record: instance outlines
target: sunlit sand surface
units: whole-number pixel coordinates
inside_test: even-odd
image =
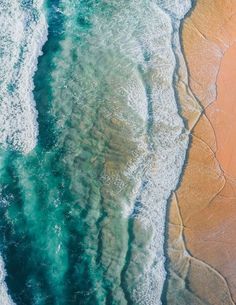
[[[168,304],[200,304],[225,305],[234,304],[236,300],[236,246],[235,238],[236,228],[236,207],[235,203],[236,185],[236,83],[236,1],[203,1],[199,0],[189,17],[184,22],[182,34],[182,44],[188,68],[190,89],[203,110],[202,116],[195,112],[196,124],[191,131],[191,143],[185,169],[180,186],[174,195],[170,205],[168,235],[169,233],[168,251],[170,262],[170,269],[167,293]],[[189,118],[194,116],[193,111],[189,113],[182,113],[188,122]],[[181,102],[183,108],[186,102],[183,98]]]

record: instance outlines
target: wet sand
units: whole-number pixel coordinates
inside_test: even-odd
[[[203,304],[222,305],[234,304],[236,300],[236,182],[236,42],[236,2],[225,0],[199,0],[189,17],[185,20],[182,31],[183,49],[189,72],[189,86],[193,94],[203,110],[202,115],[189,109],[182,113],[187,122],[198,120],[193,128],[189,125],[191,133],[191,142],[185,169],[180,186],[177,190],[170,205],[168,233],[168,252],[170,263],[167,297],[168,304],[191,305]],[[186,108],[187,99],[180,99],[182,109]]]

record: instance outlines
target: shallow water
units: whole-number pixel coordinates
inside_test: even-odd
[[[8,292],[15,304],[29,305],[74,304],[135,304],[156,305],[161,304],[160,297],[165,278],[163,244],[166,201],[177,184],[182,168],[188,143],[188,137],[182,120],[178,113],[176,95],[173,84],[176,62],[173,46],[173,28],[178,31],[179,21],[191,6],[186,0],[185,6],[171,1],[79,1],[55,1],[48,1],[42,9],[47,17],[48,27],[48,39],[43,48],[34,79],[34,98],[38,115],[36,123],[26,128],[28,133],[38,134],[36,147],[25,155],[34,145],[26,146],[28,134],[17,130],[17,145],[14,141],[14,131],[1,138],[3,145],[0,155],[1,198],[0,223],[0,248],[5,264]],[[33,7],[31,1],[22,1],[22,5]],[[19,116],[19,122],[26,122],[29,117]],[[33,88],[23,86],[28,93]],[[28,107],[34,107],[32,99]],[[7,124],[3,121],[3,128],[7,129]],[[18,114],[14,104],[11,108]]]

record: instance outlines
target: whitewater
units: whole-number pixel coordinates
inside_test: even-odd
[[[8,146],[26,153],[33,149],[36,144],[37,136],[37,124],[36,120],[37,116],[33,94],[33,76],[37,67],[38,56],[41,55],[42,47],[47,38],[47,25],[45,15],[43,11],[43,0],[37,0],[32,3],[28,2],[13,0],[4,0],[0,2],[0,38],[1,42],[0,49],[0,63],[1,67],[0,72],[1,85],[0,96],[0,105],[1,109],[0,118],[0,144],[4,147]]]
[[[165,0],[112,1],[108,3],[96,1],[16,1],[0,1],[0,88],[1,200],[3,208],[1,223],[11,228],[10,233],[4,231],[0,240],[5,266],[1,258],[1,292],[0,299],[4,305],[47,304],[115,304],[160,305],[164,282],[166,278],[164,246],[167,201],[179,182],[188,146],[189,136],[178,110],[178,94],[175,81],[179,62],[183,62],[179,34],[181,21],[191,8],[191,0]],[[19,271],[13,269],[24,259],[25,249],[30,249],[31,257]],[[15,253],[10,251],[13,246]]]

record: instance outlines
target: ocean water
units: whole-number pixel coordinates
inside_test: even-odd
[[[167,200],[177,185],[182,169],[188,144],[188,135],[178,110],[178,94],[175,87],[175,75],[178,69],[177,54],[180,50],[178,35],[181,20],[191,7],[191,1],[131,0],[108,1],[96,0],[53,0],[49,1],[17,0],[1,0],[0,5],[1,40],[0,45],[0,105],[0,250],[2,257],[0,261],[0,304],[35,305],[103,305],[159,305],[166,275],[164,251],[164,232]]]

